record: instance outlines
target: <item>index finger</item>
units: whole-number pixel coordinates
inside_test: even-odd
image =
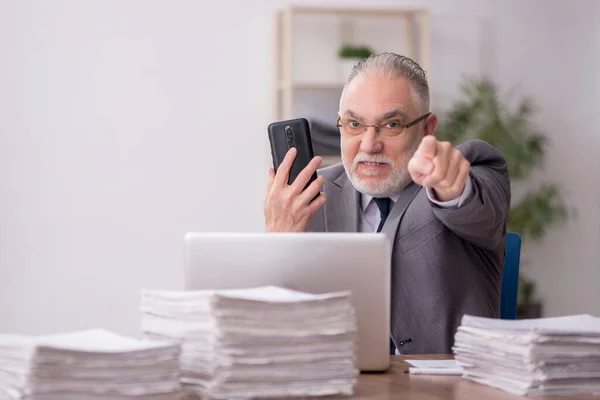
[[[436,138],[432,135],[427,135],[423,137],[423,138],[414,156],[425,158],[429,160],[433,160],[437,153],[437,142]]]
[[[275,175],[274,185],[281,187],[283,186],[287,186],[290,171],[297,152],[296,148],[292,147],[287,152]]]

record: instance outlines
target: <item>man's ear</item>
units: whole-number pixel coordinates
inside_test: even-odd
[[[438,119],[436,115],[432,113],[427,119],[426,119],[424,128],[425,134],[425,136],[430,135],[434,135],[437,127],[438,121]]]

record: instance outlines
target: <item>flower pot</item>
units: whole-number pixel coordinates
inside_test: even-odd
[[[353,68],[361,59],[359,58],[341,58],[339,61],[340,66],[339,71],[340,75],[340,79],[345,82],[351,73]]]

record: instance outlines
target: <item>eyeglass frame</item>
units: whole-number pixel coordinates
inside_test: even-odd
[[[400,125],[400,128],[402,128],[402,132],[400,133],[404,132],[404,130],[409,128],[413,126],[427,118],[428,116],[432,114],[432,112],[428,112],[428,113],[414,120],[413,121],[403,125]],[[364,128],[364,132],[366,133],[367,129],[370,127],[374,127],[377,133],[378,132],[379,134],[380,130],[381,124],[364,124],[360,123],[360,126]],[[341,124],[341,117],[338,116],[337,122],[336,123],[336,127],[340,128],[344,128]]]

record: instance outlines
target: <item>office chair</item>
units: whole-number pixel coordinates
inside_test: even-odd
[[[501,300],[500,319],[516,319],[518,289],[519,271],[521,247],[521,237],[518,233],[508,232],[506,239],[506,253],[504,263],[504,272],[501,290]]]

